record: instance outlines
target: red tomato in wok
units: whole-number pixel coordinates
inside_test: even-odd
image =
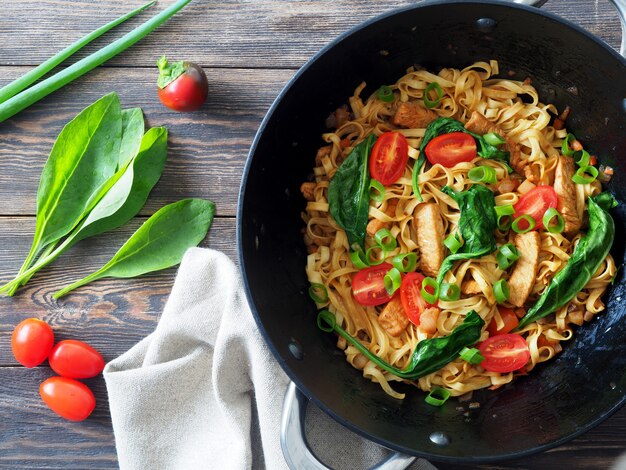
[[[556,208],[558,204],[558,197],[553,187],[545,185],[543,186],[537,186],[522,196],[514,206],[515,213],[513,214],[514,219],[525,214],[530,216],[535,220],[536,224],[533,230],[543,228],[543,217],[546,211],[550,208]],[[519,228],[524,230],[528,227],[528,223],[524,220],[519,222]]]
[[[14,330],[12,336],[12,351],[17,361],[24,366],[30,368],[35,367],[43,362],[48,356],[53,346],[54,340],[54,334],[52,329],[48,324],[41,320],[34,318],[29,318],[19,323]]]
[[[443,134],[432,139],[426,146],[424,150],[427,158],[431,164],[439,164],[450,169],[459,163],[472,161],[477,155],[477,150],[474,138],[470,135],[463,132],[452,132],[454,133]]]
[[[52,377],[44,381],[40,386],[40,394],[43,400],[49,408],[62,417],[72,421],[81,421],[87,418],[91,414],[95,407],[96,402],[95,397],[91,390],[84,384],[76,380],[63,377]]]
[[[517,315],[515,314],[513,310],[503,307],[498,307],[499,312],[504,324],[501,329],[497,329],[496,321],[493,319],[489,325],[488,329],[490,336],[494,336],[508,333],[518,326],[519,322]]]
[[[105,362],[100,353],[90,346],[82,341],[70,340],[59,341],[53,349],[49,356],[49,363],[51,368],[58,374],[64,377],[77,379],[81,379],[94,377],[101,373],[104,367]]]
[[[406,138],[401,134],[397,132],[388,132],[381,135],[374,144],[370,158],[370,173],[372,177],[384,185],[394,184],[402,175],[408,160],[408,143]]]
[[[384,283],[384,277],[392,267],[389,263],[383,263],[382,264],[361,270],[354,277],[352,281],[352,292],[355,299],[359,304],[366,306],[376,306],[388,302],[392,297],[387,292]]]
[[[479,345],[479,349],[485,360],[480,363],[481,367],[490,372],[496,372],[505,373],[514,371],[524,367],[530,358],[530,352],[525,339],[518,334],[502,334],[490,337]]]
[[[418,327],[420,324],[420,317],[423,311],[433,306],[424,300],[421,295],[422,283],[425,278],[426,277],[420,273],[412,272],[404,276],[400,289],[400,294],[403,307],[409,320]]]

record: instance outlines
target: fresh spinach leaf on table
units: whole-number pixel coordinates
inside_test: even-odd
[[[205,237],[212,223],[215,212],[215,205],[210,201],[198,199],[187,199],[166,206],[159,210],[140,227],[120,249],[108,263],[99,270],[63,289],[54,295],[56,299],[83,285],[105,277],[128,278],[163,269],[179,264],[187,249],[198,245]]]
[[[144,118],[141,108],[131,108],[122,110],[121,114],[122,120],[122,138],[120,148],[118,163],[118,170],[125,167],[138,153],[141,145],[145,130]]]
[[[370,177],[368,160],[376,138],[372,133],[366,139],[356,146],[337,170],[329,184],[328,191],[328,198],[330,214],[338,225],[346,232],[351,249],[365,249],[365,238],[370,201],[369,193]]]
[[[53,261],[79,241],[114,229],[123,225],[135,216],[144,205],[150,192],[161,176],[167,157],[167,138],[168,134],[166,128],[152,128],[144,135],[137,155],[128,166],[123,174],[105,195],[97,204],[84,221],[57,247],[51,252],[41,256],[33,266],[15,279],[0,289],[5,290],[12,287],[16,289],[27,282],[34,274]],[[15,291],[10,289],[8,295]]]

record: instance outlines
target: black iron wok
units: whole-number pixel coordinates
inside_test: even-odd
[[[306,64],[280,94],[261,126],[251,150],[243,178],[238,211],[238,240],[241,265],[250,306],[260,329],[275,356],[300,391],[341,424],[382,445],[409,454],[447,462],[487,462],[524,456],[562,444],[600,423],[626,402],[626,283],[619,277],[606,297],[607,311],[579,329],[559,357],[499,390],[474,393],[474,400],[481,402],[480,411],[468,419],[455,409],[455,400],[449,400],[442,409],[425,405],[423,393],[412,387],[400,385],[408,394],[404,401],[393,399],[347,364],[334,336],[320,331],[316,325],[316,307],[307,295],[308,282],[305,274],[306,250],[302,239],[300,214],[306,204],[298,189],[311,170],[327,114],[346,102],[359,82],[367,81],[366,96],[382,84],[393,83],[413,63],[435,71],[442,67],[464,67],[478,60],[498,59],[502,76],[511,72],[518,81],[530,76],[544,102],[554,103],[561,110],[568,104],[573,109],[567,127],[590,146],[603,163],[615,167],[615,177],[608,187],[622,203],[613,213],[618,229],[612,252],[618,265],[623,262],[626,221],[626,60],[597,38],[578,27],[535,8],[500,2],[441,1],[424,3],[378,17],[341,36]]]

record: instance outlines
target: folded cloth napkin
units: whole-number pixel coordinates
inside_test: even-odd
[[[237,268],[228,257],[216,251],[196,248],[188,251],[183,260],[169,300],[154,332],[120,357],[107,364],[104,372],[119,461],[121,469],[287,469],[280,447],[280,427],[283,397],[289,380],[265,345],[246,302]],[[314,452],[334,469],[357,469],[369,467],[386,456],[388,451],[350,432],[329,418],[312,404],[307,411],[307,436]],[[435,469],[427,461],[418,459],[410,469]]]

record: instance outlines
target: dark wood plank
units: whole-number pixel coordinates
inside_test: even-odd
[[[152,66],[161,53],[215,67],[298,67],[323,46],[348,29],[380,13],[402,6],[414,4],[415,0],[337,0],[330,2],[316,2],[301,0],[223,0],[219,2],[194,1],[159,29],[124,53],[110,62],[115,65],[136,66]],[[142,4],[144,0],[108,2],[107,8],[102,8],[100,0],[3,0],[0,21],[0,65],[32,65],[40,63],[67,45],[103,24]],[[551,0],[543,8],[573,21],[616,46],[619,41],[619,26],[616,13],[603,2],[593,2],[589,0]],[[173,1],[161,0],[157,6],[102,38],[85,51],[91,52],[131,29]]]
[[[18,367],[0,368],[0,411],[3,418],[0,428],[0,466],[7,468],[70,468],[75,469],[116,468],[117,464],[104,380],[100,377],[86,381],[95,393],[97,402],[96,409],[90,418],[80,423],[73,423],[60,419],[43,404],[38,393],[39,384],[53,374],[47,366],[32,369]],[[436,464],[440,470],[464,470],[477,469],[488,470],[511,469],[547,470],[564,468],[565,461],[569,470],[604,470],[609,468],[626,445],[626,409],[622,409],[608,421],[581,437],[552,451],[520,460],[493,465],[471,466],[460,466],[444,464]]]
[[[184,197],[202,197],[216,201],[219,215],[235,215],[240,180],[250,145],[263,116],[286,81],[292,76],[293,72],[288,70],[207,69],[211,90],[208,102],[200,112],[185,114],[176,113],[161,105],[156,92],[156,71],[151,69],[135,69],[101,68],[71,86],[61,90],[0,125],[0,215],[34,215],[36,208],[36,194],[41,171],[56,138],[63,126],[84,108],[108,92],[115,90],[119,95],[123,107],[142,107],[148,126],[166,126],[170,132],[168,161],[162,179],[156,187],[143,213],[153,213],[155,209]],[[0,76],[6,78],[16,77],[27,69],[22,67],[0,67]]]
[[[176,268],[172,268],[133,279],[121,280],[105,279],[83,287],[63,299],[55,300],[51,297],[57,290],[101,267],[142,223],[144,219],[138,218],[114,232],[82,241],[34,278],[12,298],[0,297],[0,366],[16,365],[10,349],[10,336],[15,325],[25,318],[36,317],[43,319],[52,325],[58,339],[81,339],[88,342],[102,353],[106,360],[110,360],[129,348],[153,330],[168,297],[176,274]],[[18,270],[29,248],[34,228],[34,218],[0,218],[0,247],[7,247],[0,251],[0,283],[8,282]],[[224,252],[236,262],[235,231],[235,220],[231,218],[217,218],[202,245]]]

